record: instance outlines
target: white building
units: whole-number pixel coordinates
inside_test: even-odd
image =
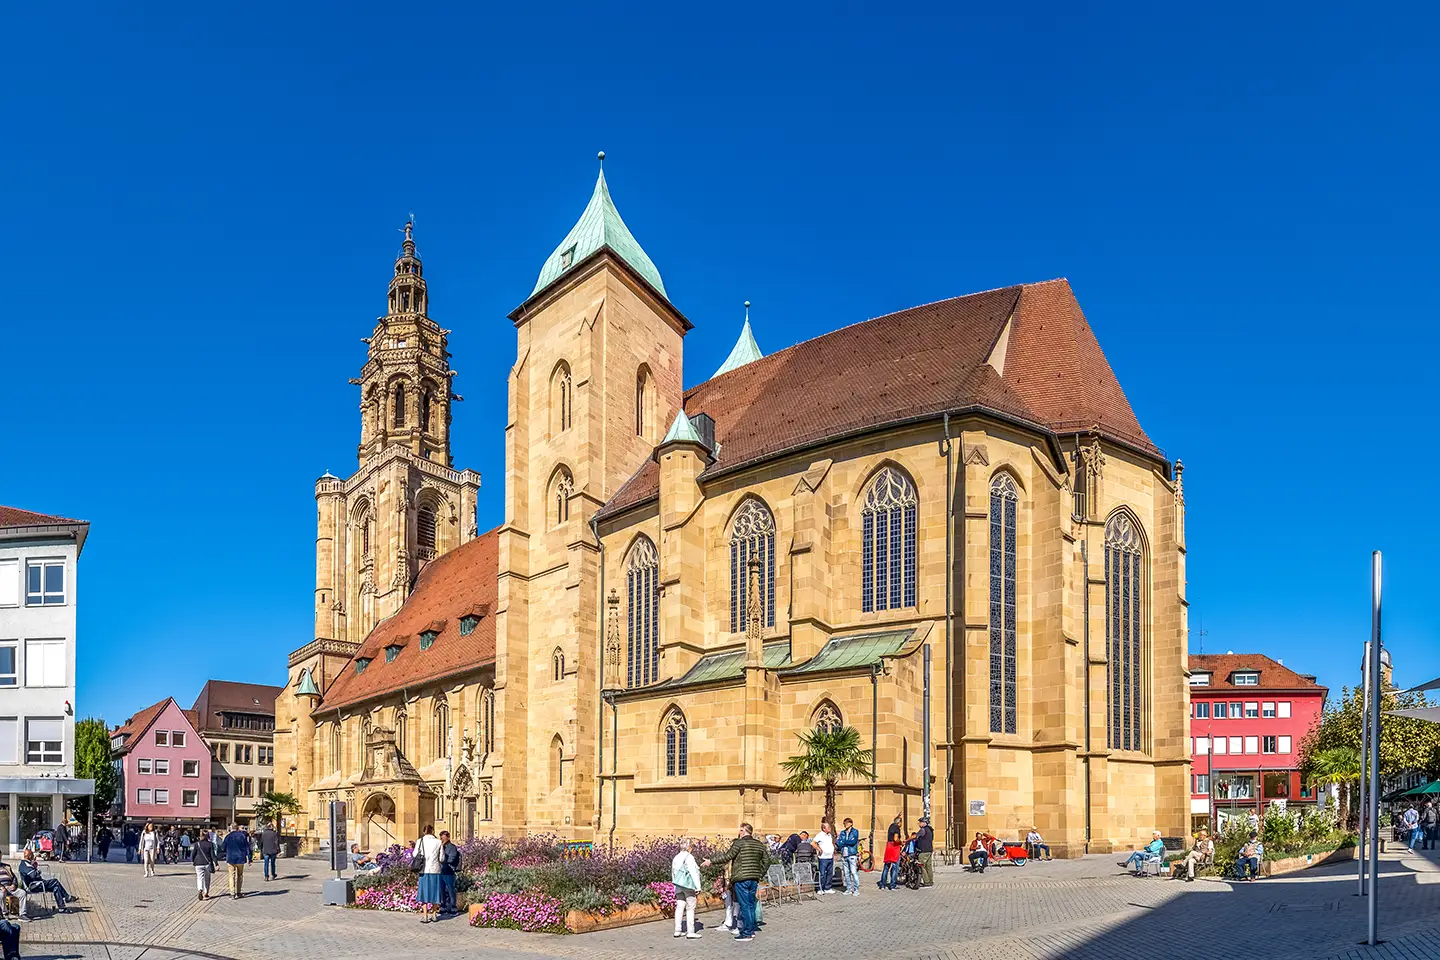
[[[0,506],[0,840],[14,854],[37,829],[54,827],[62,816],[67,797],[89,795],[94,781],[76,779],[74,769],[77,567],[89,523]]]

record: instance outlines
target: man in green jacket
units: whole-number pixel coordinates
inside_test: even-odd
[[[769,852],[766,845],[753,837],[753,826],[749,823],[741,823],[737,837],[723,856],[703,861],[702,866],[723,865],[730,862],[732,887],[739,908],[740,922],[734,940],[741,942],[752,940],[756,931],[756,904],[759,881],[765,876],[769,863]]]

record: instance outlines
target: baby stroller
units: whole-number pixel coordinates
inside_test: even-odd
[[[34,834],[26,846],[33,851],[37,860],[55,860],[58,856],[57,841],[53,830],[47,829],[40,829]]]

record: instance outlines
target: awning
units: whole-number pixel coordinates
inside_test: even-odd
[[[89,796],[93,794],[95,781],[91,779],[63,778],[0,778],[0,794],[30,794],[76,796]]]
[[[1424,684],[1411,688],[1407,692],[1422,692],[1432,690],[1440,689],[1440,677],[1437,678]]]
[[[1384,711],[1386,715],[1415,718],[1440,723],[1440,706],[1431,706],[1427,707]]]

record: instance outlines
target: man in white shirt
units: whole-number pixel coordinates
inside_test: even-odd
[[[823,895],[831,891],[833,880],[835,841],[832,826],[828,821],[822,821],[820,831],[812,842],[817,852],[819,871],[819,885],[818,894]]]
[[[1043,838],[1036,828],[1032,827],[1031,831],[1027,835],[1025,841],[1032,857],[1039,859],[1041,851],[1043,851],[1043,859],[1048,861],[1052,859],[1048,845],[1044,843]]]

